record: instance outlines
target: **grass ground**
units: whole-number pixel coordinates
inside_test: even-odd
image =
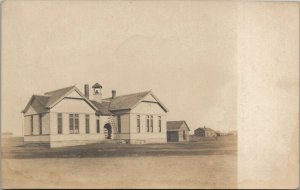
[[[237,152],[236,137],[221,137],[215,141],[207,141],[184,143],[150,144],[144,145],[108,144],[96,144],[81,146],[50,149],[46,145],[30,143],[23,143],[21,139],[8,140],[2,143],[2,183],[2,187],[7,188],[236,188],[237,173]]]

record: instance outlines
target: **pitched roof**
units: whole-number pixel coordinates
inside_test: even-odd
[[[210,128],[205,127],[203,128],[198,128],[194,131],[198,130],[209,131],[213,131],[216,132],[214,130]]]
[[[46,105],[46,107],[49,107],[50,106],[66,94],[76,86],[74,85],[72,86],[68,86],[70,87],[63,88],[56,90],[44,93],[46,94],[44,95],[50,96],[50,98]]]
[[[104,102],[100,103],[96,101],[92,100],[91,101],[98,109],[98,114],[107,116],[112,115],[113,115],[113,113],[109,111],[109,106],[110,102]]]
[[[158,103],[165,111],[169,111],[167,109],[158,99],[151,91],[143,91],[145,92],[141,92],[130,94],[125,95],[117,96],[113,98],[112,97],[103,99],[102,103],[96,102],[98,101],[90,101],[98,108],[101,115],[113,115],[112,111],[127,110],[132,109],[139,103],[149,94],[151,94],[153,97]]]
[[[35,111],[39,113],[47,111],[46,105],[49,100],[50,97],[49,96],[37,95],[32,95],[32,96],[28,103],[22,112],[25,113],[29,107],[31,105]]]
[[[184,123],[187,127],[189,131],[190,131],[190,130],[187,124],[184,120],[180,120],[182,121],[167,121],[167,129],[169,130],[173,130],[171,129],[175,130],[173,129],[178,130],[179,130]]]
[[[102,87],[99,83],[95,83],[92,87],[93,88],[102,88]]]
[[[42,104],[37,109],[43,111],[47,109],[52,107],[60,101],[67,95],[72,91],[75,90],[83,97],[85,101],[89,104],[97,111],[96,113],[103,115],[113,115],[112,111],[125,110],[132,109],[137,105],[150,93],[153,97],[163,109],[167,112],[168,110],[151,91],[148,91],[130,94],[127,95],[117,96],[113,98],[109,98],[103,99],[102,103],[96,102],[98,101],[89,100],[79,91],[75,85],[48,92],[46,92],[44,96],[32,97],[31,99],[23,111],[23,113],[25,113],[32,102],[32,99],[36,98]]]
[[[146,92],[142,92],[131,94],[119,96],[117,96],[113,98],[109,98],[103,99],[110,102],[110,104],[109,108],[111,111],[118,110],[132,109],[135,105],[141,101],[144,97],[148,95],[151,91],[144,91]]]
[[[77,86],[71,86],[69,87],[63,88],[56,90],[48,92],[47,92],[43,95],[33,95],[28,103],[22,112],[25,113],[29,107],[30,106],[31,106],[39,113],[47,111],[48,109],[52,107],[61,100],[69,93],[74,90],[76,90],[83,98],[86,102],[96,110],[97,110],[97,107],[86,98],[76,87]],[[37,103],[33,100],[37,100],[38,103]]]

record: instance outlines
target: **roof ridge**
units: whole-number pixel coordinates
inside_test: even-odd
[[[50,97],[50,95],[45,95],[33,94],[33,96],[37,96]]]
[[[59,91],[65,89],[69,88],[73,87],[72,88],[77,86],[75,85],[71,85],[73,86],[70,86],[58,89],[50,91],[44,93],[45,95]]]
[[[129,94],[121,95],[114,97],[116,98],[120,97],[133,95],[137,94],[146,93],[147,92],[148,93],[152,92],[152,90],[148,90],[146,91],[138,92]],[[111,98],[113,97],[108,97],[110,98],[104,98],[103,100],[113,99]]]

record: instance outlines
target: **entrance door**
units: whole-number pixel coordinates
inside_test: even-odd
[[[111,139],[112,128],[110,124],[108,122],[106,125],[105,123],[104,130],[105,138],[107,139]]]
[[[170,131],[168,132],[167,133],[167,141],[170,142],[178,142],[179,140],[178,131]]]

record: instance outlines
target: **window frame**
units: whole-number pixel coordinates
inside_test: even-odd
[[[74,114],[74,128],[75,126],[74,134],[79,134],[79,114]]]
[[[158,116],[158,124],[159,132],[162,132],[161,128],[162,126],[162,117],[160,116]]]
[[[39,117],[39,135],[42,135],[42,126],[43,128],[42,121],[42,115],[40,112]]]
[[[121,124],[121,117],[119,114],[117,117],[118,122],[117,120],[118,124],[118,132],[119,134],[122,133]]]
[[[97,117],[96,122],[96,132],[99,133],[100,133],[100,121]]]
[[[153,120],[153,115],[150,115],[150,132],[153,133],[153,126],[154,128],[153,123],[154,125]]]
[[[62,134],[63,132],[63,120],[62,113],[57,113],[57,132],[58,134]]]
[[[147,115],[146,124],[147,132],[150,132],[150,117],[151,116]]]
[[[91,115],[87,114],[85,116],[85,133],[88,134],[90,133],[90,116]]]
[[[30,118],[31,124],[30,122],[31,130],[31,135],[35,134],[34,133],[34,129],[33,120],[33,115],[31,115]]]
[[[140,121],[140,115],[137,115],[137,133],[140,133],[141,132],[140,127],[141,122]]]
[[[71,113],[73,114],[69,114],[69,134],[77,134],[81,133],[79,131],[79,114]]]

